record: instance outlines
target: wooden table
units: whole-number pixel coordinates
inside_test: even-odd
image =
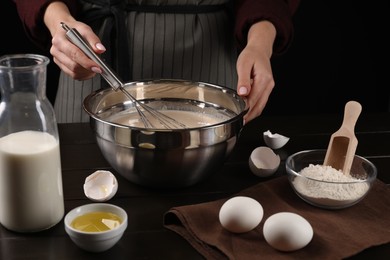
[[[290,154],[307,149],[326,149],[331,134],[340,127],[343,115],[339,115],[271,117],[261,117],[246,125],[231,156],[222,168],[205,181],[189,188],[174,190],[158,190],[138,186],[118,176],[119,187],[118,194],[109,202],[125,208],[129,217],[129,225],[123,237],[118,244],[108,251],[96,254],[85,252],[74,245],[65,232],[63,222],[46,231],[30,234],[18,234],[0,227],[0,259],[95,259],[184,259],[203,259],[200,255],[181,237],[163,227],[162,222],[164,213],[174,206],[193,204],[227,197],[259,182],[266,180],[255,176],[249,171],[248,158],[254,148],[265,145],[262,136],[263,132],[269,130],[290,137],[290,142],[277,152],[283,160],[275,176],[285,175],[284,161]],[[59,127],[66,213],[79,205],[91,203],[84,195],[82,186],[86,177],[96,170],[101,169],[113,171],[101,154],[88,124],[60,124]],[[370,115],[362,113],[355,128],[359,142],[356,153],[374,162],[378,169],[378,178],[388,184],[390,183],[390,113]],[[351,259],[384,259],[390,257],[390,244],[367,249]]]

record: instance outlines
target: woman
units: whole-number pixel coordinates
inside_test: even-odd
[[[89,59],[75,46],[68,41],[60,24],[62,22],[79,31],[91,45],[96,53],[100,54],[120,76],[124,81],[150,79],[173,78],[207,82],[237,89],[238,94],[245,97],[249,110],[244,119],[246,123],[260,115],[264,108],[275,84],[273,78],[270,60],[272,55],[282,53],[291,42],[293,33],[292,17],[300,0],[139,0],[42,0],[32,1],[14,0],[21,18],[28,34],[33,41],[43,47],[50,47],[54,62],[62,69],[56,99],[54,105],[58,122],[79,122],[88,121],[90,117],[82,110],[82,102],[88,94],[104,86],[100,77],[94,76],[102,71],[96,63]]]

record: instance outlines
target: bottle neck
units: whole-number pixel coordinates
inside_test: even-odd
[[[25,55],[16,55],[6,56],[0,59],[0,88],[2,99],[10,99],[12,95],[17,94],[17,96],[21,96],[25,94],[29,96],[35,96],[36,99],[44,99],[46,96],[46,77],[47,65],[49,61],[46,57],[38,55],[31,55],[27,54]]]
[[[0,58],[0,88],[1,92],[0,113],[0,137],[13,133],[28,130],[46,132],[58,138],[57,128],[54,111],[45,94],[46,88],[46,69],[49,59],[43,56],[30,54],[13,55]]]

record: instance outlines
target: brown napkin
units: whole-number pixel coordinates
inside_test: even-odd
[[[309,259],[314,257],[318,259],[339,259],[352,256],[369,247],[390,242],[390,187],[379,180],[376,181],[366,197],[359,203],[349,208],[338,210],[329,210],[317,208],[302,201],[293,191],[289,185],[286,175],[266,182],[260,183],[237,194],[254,198],[263,205],[264,213],[263,219],[257,228],[244,234],[233,234],[222,228],[218,220],[219,209],[228,198],[200,204],[175,207],[169,210],[164,216],[164,227],[174,231],[184,238],[201,254],[207,259],[257,259],[261,256],[261,259]],[[283,211],[296,213],[307,219],[313,227],[314,233],[313,239],[305,248],[292,252],[280,252],[268,245],[263,236],[262,229],[265,220],[271,215]]]

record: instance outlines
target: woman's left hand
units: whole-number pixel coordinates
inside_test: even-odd
[[[275,84],[272,72],[271,63],[270,59],[272,55],[272,48],[276,33],[274,26],[269,21],[262,21],[252,25],[248,33],[248,41],[246,46],[239,55],[237,62],[238,83],[237,88],[237,93],[246,100],[246,104],[249,111],[244,117],[245,124],[247,123],[261,114],[266,105]]]

